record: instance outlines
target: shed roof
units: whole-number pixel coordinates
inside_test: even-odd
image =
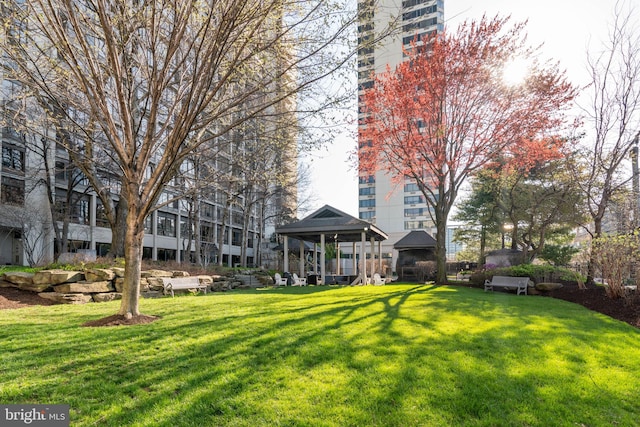
[[[345,242],[356,242],[361,241],[363,231],[365,232],[367,240],[372,238],[377,241],[386,240],[389,236],[373,224],[359,219],[328,205],[325,205],[308,216],[301,220],[278,227],[275,230],[278,234],[312,242],[319,243],[321,234],[336,236],[338,241]]]
[[[410,232],[401,239],[394,244],[394,249],[398,250],[417,249],[431,249],[436,247],[436,240],[424,230],[415,230]]]

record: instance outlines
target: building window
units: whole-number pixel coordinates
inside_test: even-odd
[[[359,207],[361,208],[374,207],[376,206],[375,199],[369,199],[365,200],[360,200],[359,203]]]
[[[242,232],[239,230],[234,229],[232,232],[232,245],[235,246],[241,246],[242,240]]]
[[[176,237],[176,215],[164,212],[157,212],[157,235],[161,236]]]
[[[408,208],[404,210],[404,216],[407,217],[411,217],[427,215],[428,210],[425,208]]]
[[[85,195],[79,199],[76,199],[74,202],[71,214],[71,222],[86,225],[90,224],[90,206],[89,201]]]
[[[213,243],[215,242],[214,227],[213,225],[201,225],[200,230],[201,241],[209,243],[209,242]]]
[[[409,205],[422,204],[426,202],[424,196],[420,195],[421,196],[405,196],[404,199],[404,203],[405,205]]]
[[[154,233],[153,232],[153,215],[149,214],[145,219],[144,224],[144,229],[145,233],[150,234]]]
[[[207,218],[213,219],[214,217],[214,206],[206,203],[202,203],[201,205],[202,213],[201,212],[202,217]]]
[[[433,227],[433,223],[430,221],[405,221],[404,227],[406,231],[407,230],[427,229]]]
[[[24,172],[24,151],[16,148],[7,146],[2,146],[2,167],[10,169],[17,171]]]
[[[432,5],[432,6],[403,13],[402,17],[403,21],[407,21],[427,15],[435,13],[439,10],[437,5]],[[405,3],[410,3],[409,1]]]
[[[243,224],[243,217],[241,213],[237,212],[232,212],[232,224],[235,225],[242,226]]]
[[[178,200],[175,196],[165,192],[162,192],[160,196],[158,201],[158,205],[160,205],[175,209],[178,209],[179,205]]]
[[[96,204],[96,226],[101,227],[106,227],[106,228],[110,227],[110,225],[106,215],[105,209],[103,204],[101,200],[97,199]]]
[[[55,163],[55,175],[56,181],[62,182],[66,182],[67,180],[67,165],[63,162],[58,161],[56,162]]]
[[[375,187],[366,187],[364,188],[360,188],[359,190],[359,194],[360,196],[375,195]]]
[[[157,253],[157,260],[160,261],[175,261],[176,259],[176,255],[177,251],[173,249],[170,249],[158,248]]]
[[[373,175],[370,175],[366,176],[360,176],[359,179],[359,183],[362,184],[375,183],[375,178]]]
[[[2,178],[0,189],[0,201],[5,204],[22,205],[24,204],[25,190],[25,186],[24,181],[4,176]]]
[[[408,183],[404,185],[404,192],[411,192],[420,191],[420,190],[417,184],[415,183]]]
[[[374,218],[375,216],[375,211],[368,211],[366,212],[360,212],[359,214],[359,218],[365,220],[370,220]]]
[[[191,239],[193,235],[193,232],[194,228],[192,223],[190,219],[186,217],[182,216],[180,219],[180,234],[183,239]]]

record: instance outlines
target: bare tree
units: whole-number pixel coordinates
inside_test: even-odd
[[[46,260],[49,249],[47,236],[50,224],[49,218],[36,209],[16,209],[12,207],[2,212],[8,222],[16,225],[15,229],[20,233],[22,246],[28,265],[33,267],[42,265]]]
[[[628,157],[640,130],[640,33],[638,25],[633,20],[633,9],[624,14],[621,7],[617,6],[614,15],[614,21],[607,42],[603,44],[601,52],[588,56],[588,69],[590,73],[589,104],[582,106],[587,128],[587,140],[577,153],[579,160],[578,165],[573,168],[576,175],[576,180],[587,199],[589,216],[593,224],[586,229],[594,239],[603,236],[603,219],[615,195],[627,186],[631,175],[626,167]],[[589,264],[588,277],[592,281],[594,273],[594,260],[592,255]]]
[[[207,146],[251,119],[278,114],[275,107],[343,65],[352,55],[352,50],[338,51],[335,44],[348,46],[356,14],[338,0],[252,0],[239,2],[235,0],[182,2],[174,1],[101,0],[78,2],[58,0],[1,0],[4,13],[3,28],[14,31],[0,45],[8,59],[5,73],[20,82],[30,98],[39,101],[56,132],[57,142],[65,147],[103,202],[106,214],[114,224],[117,210],[113,200],[126,207],[124,257],[126,262],[122,301],[118,314],[128,318],[139,315],[140,272],[145,218],[152,212],[165,186],[173,179],[181,164],[199,147]],[[278,85],[281,79],[292,74],[296,76],[292,87]],[[112,177],[117,184],[117,192],[107,185]]]

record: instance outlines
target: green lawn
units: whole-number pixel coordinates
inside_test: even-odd
[[[636,426],[640,419],[640,330],[573,304],[548,298],[519,296],[458,287],[396,285],[377,287],[321,287],[273,289],[141,300],[142,312],[163,317],[150,325],[86,329],[81,323],[116,313],[119,302],[75,306],[63,305],[0,311],[0,403],[65,403],[71,406],[71,426],[548,426]]]

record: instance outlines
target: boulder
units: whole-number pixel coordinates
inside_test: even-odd
[[[3,279],[0,279],[0,288],[15,287],[17,286],[15,284],[10,282]]]
[[[58,303],[69,304],[84,304],[90,302],[92,299],[91,295],[84,294],[78,293],[72,293],[70,294],[54,292],[43,292],[38,294],[41,297]]]
[[[218,281],[214,281],[212,285],[208,287],[213,291],[216,292],[220,292],[230,290],[231,288],[231,283],[230,281],[226,281],[216,280]]]
[[[175,270],[177,271],[172,271],[172,277],[189,277],[190,275],[190,273],[186,271],[185,271]]]
[[[141,278],[140,281],[140,292],[148,292],[150,289],[148,278]]]
[[[111,269],[117,277],[121,277],[120,278],[124,277],[124,273],[125,269],[121,267],[112,267]]]
[[[111,292],[114,288],[111,282],[109,281],[92,282],[82,281],[83,282],[71,283],[67,283],[55,286],[54,287],[54,291],[60,293],[96,293]]]
[[[247,275],[239,274],[235,276],[235,279],[241,282],[242,284],[240,287],[243,289],[262,286],[262,284],[256,276],[252,275]]]
[[[38,292],[43,292],[51,288],[51,285],[48,283],[40,284],[36,284],[33,283],[29,284],[23,284],[17,285],[17,288],[25,291]]]
[[[213,282],[213,277],[208,275],[200,275],[196,276],[198,277],[200,284],[205,285],[211,285]]]
[[[96,302],[105,302],[122,299],[122,295],[121,293],[113,292],[110,292],[106,293],[97,293],[92,295],[93,301]]]
[[[114,283],[115,288],[116,292],[123,292],[124,278],[116,278],[113,283]],[[150,287],[149,283],[147,278],[141,278],[140,281],[140,292],[145,292],[149,291]]]
[[[84,276],[82,272],[76,271],[54,270],[42,270],[35,273],[32,281],[36,284],[46,284],[55,285],[70,282],[77,282],[83,280]]]
[[[145,278],[150,277],[173,277],[173,272],[169,271],[153,269],[152,270],[148,270],[144,271],[141,272],[141,277]]]
[[[539,291],[550,291],[562,288],[564,286],[560,283],[542,282],[543,283],[539,283],[535,284],[535,289]]]
[[[164,288],[164,286],[162,278],[156,277],[150,277],[146,279],[147,281],[149,290],[154,291],[162,291]]]
[[[7,272],[4,279],[16,285],[24,285],[33,283],[33,279],[34,273],[22,272]]]
[[[85,280],[88,282],[94,282],[109,281],[113,280],[116,276],[115,272],[111,269],[89,269],[85,271]]]

